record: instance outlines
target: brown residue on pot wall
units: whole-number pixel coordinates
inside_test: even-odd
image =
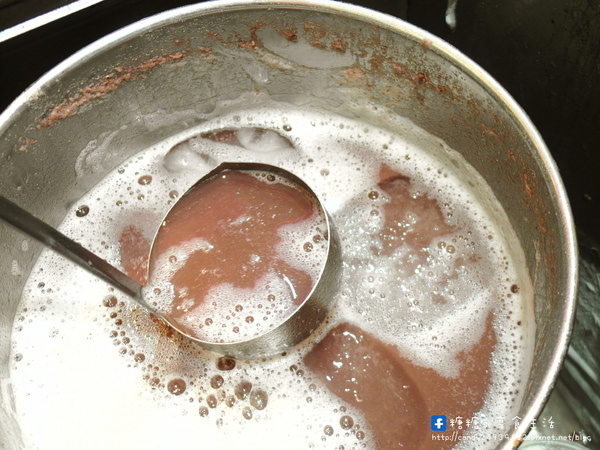
[[[345,53],[346,52],[347,46],[345,42],[340,38],[337,39],[331,42],[330,46],[331,50],[341,53]]]
[[[415,46],[404,49],[403,54],[397,55],[386,44],[379,33],[374,33],[367,38],[353,37],[348,36],[345,38],[338,34],[333,34],[333,40],[347,43],[358,58],[358,64],[364,71],[368,81],[366,85],[375,98],[382,96],[393,101],[404,100],[407,94],[406,89],[406,84],[414,90],[412,94],[419,103],[424,104],[426,100],[426,90],[442,95],[445,99],[456,102],[464,102],[459,85],[453,78],[433,69],[424,67],[422,61],[423,55],[430,50],[431,42],[426,40],[415,44]]]
[[[20,152],[24,152],[28,151],[29,147],[33,145],[38,142],[34,139],[28,138],[20,138],[19,141],[20,145],[19,150]]]
[[[175,37],[173,41],[174,45],[178,47],[187,47],[191,46],[191,42],[194,38],[195,37],[183,38]]]
[[[212,56],[212,49],[209,47],[202,46],[198,46],[197,49],[203,57],[208,57]]]
[[[306,22],[304,25],[304,34],[307,41],[313,47],[321,49],[328,49],[340,53],[346,53],[348,47],[348,43],[356,42],[357,38],[354,33],[343,32],[343,33],[329,30],[323,26],[312,22]]]
[[[304,30],[305,34],[315,39],[320,39],[324,38],[327,34],[327,30],[324,26],[317,24],[313,22],[304,22]]]
[[[107,94],[115,90],[124,82],[133,79],[139,78],[144,72],[166,63],[170,63],[178,61],[187,55],[185,51],[181,51],[165,55],[160,55],[149,59],[133,67],[116,67],[112,74],[107,75],[98,81],[83,88],[76,94],[53,108],[44,118],[40,120],[37,126],[38,130],[45,127],[51,126],[55,123],[71,116],[82,106],[95,99],[104,97]]]
[[[498,134],[492,128],[488,127],[485,123],[481,123],[481,126],[485,134],[486,133],[488,136],[493,137],[498,137]]]
[[[297,42],[298,40],[298,35],[297,28],[293,27],[284,27],[280,29],[279,30],[279,34],[287,40],[291,42]]]
[[[364,81],[365,77],[365,74],[363,70],[359,67],[349,67],[344,69],[344,71],[345,77],[348,82],[355,83]]]
[[[304,25],[304,30],[305,36],[309,44],[315,48],[324,49],[326,48],[326,44],[321,40],[327,36],[327,30],[323,26],[316,24],[312,22],[306,22]]]
[[[208,33],[208,37],[220,41],[224,46],[234,45],[251,51],[255,49],[260,46],[260,41],[257,35],[258,30],[266,26],[266,23],[262,22],[258,22],[249,27],[249,38],[245,38],[240,35],[236,33],[231,37],[223,37],[216,33],[212,32]]]
[[[391,64],[395,75],[407,82],[415,89],[426,89],[434,91],[455,101],[460,100],[460,97],[456,94],[454,89],[447,84],[433,81],[428,73],[424,71],[412,69],[406,65],[391,61]],[[418,99],[421,103],[423,101],[422,97]]]

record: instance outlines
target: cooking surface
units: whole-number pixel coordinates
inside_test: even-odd
[[[600,169],[598,113],[600,102],[600,2],[593,0],[537,0],[531,1],[505,0],[363,0],[355,3],[402,18],[445,39],[481,65],[505,87],[530,116],[544,138],[557,163],[567,189],[577,225],[580,249],[580,283],[579,304],[572,343],[555,391],[531,434],[592,436],[587,448],[599,448],[600,436],[600,356],[597,350],[600,345],[600,245],[600,185],[597,174]],[[0,0],[0,31],[12,29],[15,37],[7,37],[0,45],[0,110],[4,110],[18,95],[45,72],[84,46],[113,31],[137,20],[165,10],[195,2],[188,1],[130,0],[66,1]],[[38,22],[47,24],[36,27],[36,21],[17,28],[32,18],[57,11],[62,6],[62,11]]]

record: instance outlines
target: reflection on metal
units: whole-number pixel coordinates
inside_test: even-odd
[[[0,31],[0,43],[22,34],[79,11],[102,2],[104,0],[77,0],[65,5],[57,8],[48,12],[44,13],[18,24]]]

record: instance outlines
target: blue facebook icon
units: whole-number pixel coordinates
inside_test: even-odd
[[[431,430],[434,431],[446,431],[447,427],[447,419],[445,415],[432,415],[431,418]]]

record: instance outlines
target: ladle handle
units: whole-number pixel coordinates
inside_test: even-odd
[[[118,289],[145,305],[141,294],[142,286],[119,270],[107,262],[39,219],[4,197],[0,195],[0,218],[74,262],[98,277],[111,284]]]

